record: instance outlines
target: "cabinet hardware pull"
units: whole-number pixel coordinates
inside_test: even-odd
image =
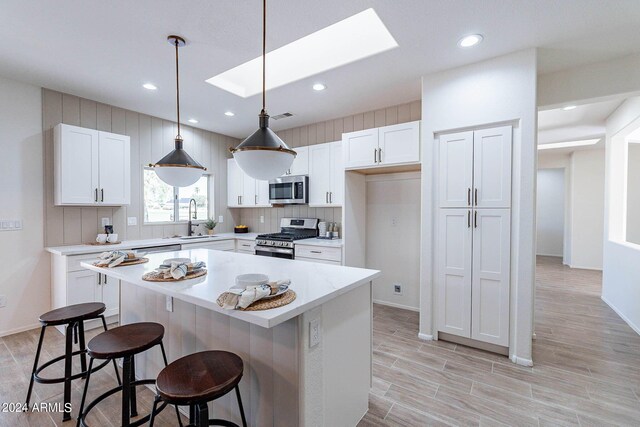
[[[469,209],[468,214],[468,219],[467,217],[468,227],[469,229],[471,226],[471,212]]]
[[[476,187],[474,190],[474,205],[476,205],[477,207],[478,201],[478,190]]]
[[[99,273],[98,278],[98,285],[101,285],[102,283],[101,284],[102,280],[102,275],[103,274]]]
[[[377,163],[377,149],[374,148],[374,163]]]
[[[471,206],[471,188],[468,188],[467,201],[468,199],[468,206]]]
[[[240,196],[237,196],[238,205],[240,205]]]
[[[104,189],[101,189],[101,202],[104,202]]]
[[[332,192],[329,192],[329,202],[332,203]]]
[[[107,282],[107,277],[108,276],[104,275],[104,283],[106,286]]]
[[[474,211],[474,228],[477,228],[477,211]]]
[[[317,254],[321,254],[323,252],[319,251],[312,250],[309,252]]]
[[[256,204],[258,204],[258,196],[256,195],[254,195],[254,204],[258,205]]]
[[[328,204],[329,202],[329,198],[328,200],[329,194],[328,192],[325,192],[325,203]]]
[[[94,199],[96,203],[98,200],[98,190],[99,189],[95,188],[95,192]]]
[[[381,163],[382,161],[382,149],[380,148],[378,148],[378,162]]]

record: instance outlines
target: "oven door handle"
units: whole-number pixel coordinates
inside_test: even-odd
[[[260,251],[267,252],[279,253],[288,254],[293,254],[293,249],[288,249],[272,247],[256,245],[255,250],[256,252]]]

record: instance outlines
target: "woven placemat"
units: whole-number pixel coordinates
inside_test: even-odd
[[[106,243],[92,242],[86,243],[87,245],[96,246],[105,246],[121,244],[123,242],[119,241],[116,241],[118,242],[104,242]]]
[[[155,271],[150,272],[143,275],[142,279],[146,281],[157,282],[178,282],[182,281],[196,278],[201,277],[207,274],[207,269],[203,269],[193,272],[188,272],[186,276],[180,279],[168,278],[164,278],[164,273],[162,273]]]
[[[258,311],[271,309],[280,307],[288,304],[292,302],[296,299],[296,294],[293,290],[289,289],[284,293],[278,296],[273,298],[260,300],[252,304],[246,308],[239,310],[246,311]],[[221,300],[222,296],[217,299],[218,305],[223,306],[223,304]]]
[[[110,268],[114,268],[119,267],[128,266],[146,263],[150,261],[149,260],[148,258],[141,258],[139,259],[134,261],[128,262],[129,261],[124,261],[120,264],[114,267],[110,267]],[[98,262],[96,262],[92,265],[97,266]],[[107,266],[102,266],[105,267],[109,267]]]

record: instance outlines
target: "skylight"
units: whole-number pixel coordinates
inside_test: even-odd
[[[594,145],[602,139],[597,137],[596,139],[592,139],[571,141],[554,143],[538,144],[538,150],[568,148],[581,146],[585,146]]]
[[[398,44],[373,9],[370,8],[267,53],[266,58],[267,66],[266,89],[270,90],[373,55],[395,48]],[[210,84],[244,98],[260,93],[262,89],[262,65],[261,56],[206,80]]]

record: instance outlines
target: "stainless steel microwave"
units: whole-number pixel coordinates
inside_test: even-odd
[[[300,175],[298,176],[287,176],[269,180],[269,202],[272,204],[308,204],[308,196],[309,178],[305,175]]]

